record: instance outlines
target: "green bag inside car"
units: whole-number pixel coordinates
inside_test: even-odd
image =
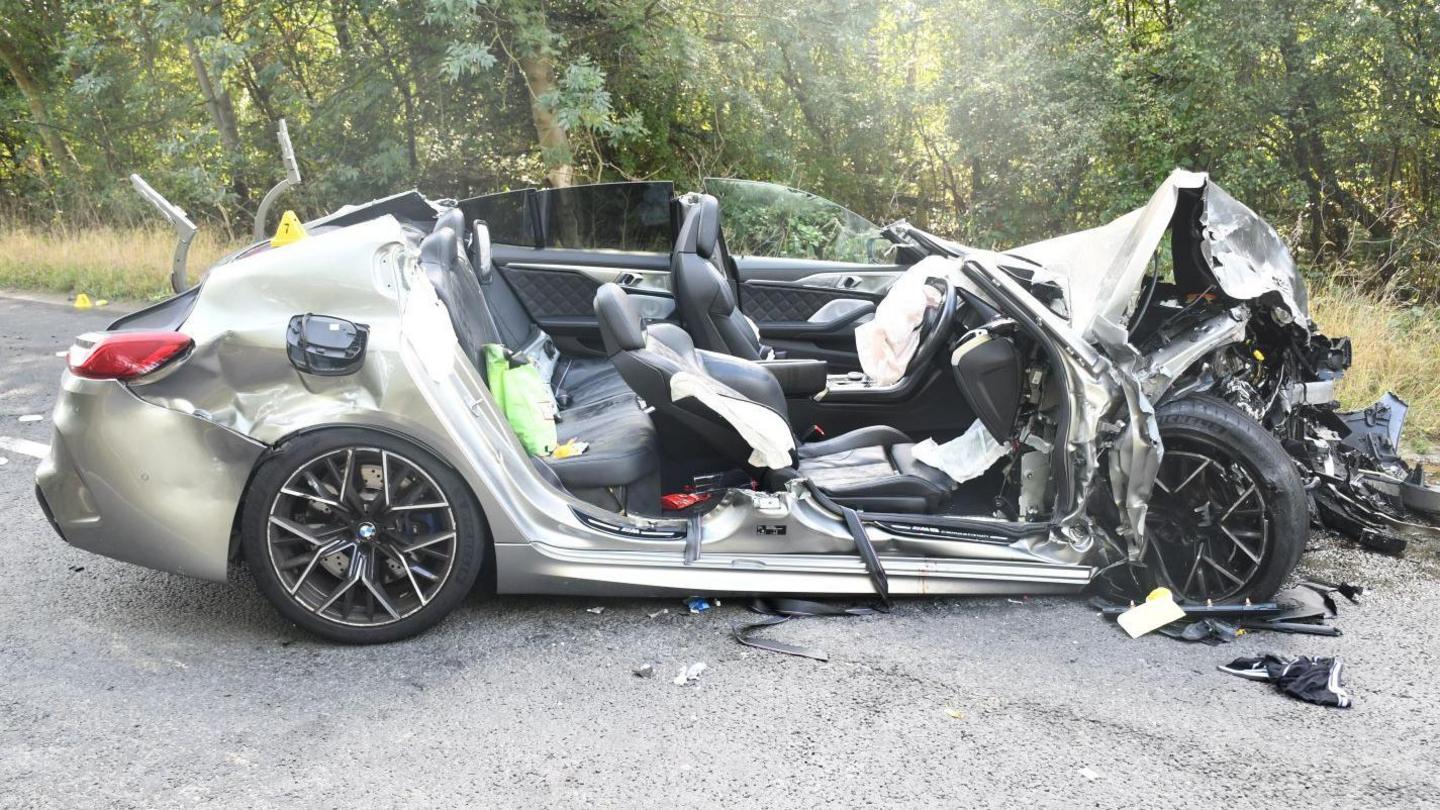
[[[501,344],[487,344],[484,348],[487,383],[495,400],[524,447],[531,455],[546,456],[553,452],[558,440],[555,419],[557,407],[552,390],[541,377],[538,368],[523,354],[511,352]]]

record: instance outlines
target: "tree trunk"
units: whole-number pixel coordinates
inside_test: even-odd
[[[233,154],[239,152],[240,140],[235,120],[233,106],[228,92],[214,82],[208,72],[198,46],[193,38],[186,38],[186,45],[199,89],[220,136],[221,142],[225,149]]]
[[[573,156],[568,135],[555,114],[542,103],[541,98],[557,89],[552,57],[541,53],[529,53],[518,57],[517,61],[526,82],[530,95],[530,108],[540,147],[547,166],[547,178],[551,186],[556,188],[572,186],[574,173]]]
[[[45,101],[43,88],[8,38],[0,36],[0,62],[3,62],[23,95],[30,110],[33,125],[50,156],[53,166],[62,174],[69,174],[71,170],[79,168],[78,160],[58,130],[53,124]]]
[[[1377,239],[1386,240],[1393,238],[1394,223],[1389,212],[1375,210],[1341,184],[1320,129],[1319,105],[1305,56],[1302,52],[1294,16],[1287,16],[1279,51],[1292,92],[1289,107],[1282,114],[1290,134],[1297,172],[1306,187],[1311,201],[1312,233],[1311,238],[1312,248],[1318,250],[1322,247],[1319,235],[1323,230],[1323,220],[1327,213],[1332,213],[1329,238],[1335,247],[1343,250],[1349,233],[1340,215],[1358,223]]]

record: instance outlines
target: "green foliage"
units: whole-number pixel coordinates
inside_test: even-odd
[[[243,234],[263,192],[281,175],[273,129],[282,116],[289,121],[306,180],[284,203],[311,214],[412,186],[450,197],[552,182],[660,178],[694,189],[705,176],[749,177],[818,192],[877,222],[900,216],[973,245],[1011,245],[1102,222],[1139,204],[1174,166],[1207,171],[1279,227],[1311,274],[1414,299],[1440,294],[1440,9],[1421,0],[1256,0],[905,0],[544,0],[154,0],[125,4],[88,0],[0,0],[0,212],[21,221],[128,224],[152,219],[122,179],[136,171],[212,228]],[[789,240],[789,250],[854,255],[864,240],[841,244],[833,225],[791,211],[763,238]],[[738,212],[733,226],[759,221],[755,213]]]

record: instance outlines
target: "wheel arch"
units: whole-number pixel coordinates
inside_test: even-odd
[[[474,490],[474,486],[462,468],[434,443],[392,426],[381,424],[334,421],[308,425],[294,430],[271,443],[256,459],[249,472],[232,520],[227,558],[232,564],[239,559],[241,552],[241,526],[246,504],[250,496],[257,472],[267,463],[276,457],[291,443],[306,436],[338,429],[353,429],[374,431],[408,443],[429,454],[457,476],[465,487],[464,494],[470,498],[479,516],[486,551],[479,584],[489,592],[495,592],[497,560],[494,550],[494,535],[482,500]]]

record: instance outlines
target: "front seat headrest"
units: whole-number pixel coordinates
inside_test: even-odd
[[[716,197],[704,193],[700,197],[698,205],[699,210],[696,234],[696,253],[705,258],[715,258],[720,236],[720,207]]]
[[[459,237],[463,235],[465,226],[465,221],[463,213],[457,208],[449,208],[437,216],[436,223],[432,228],[432,232],[438,231],[442,228],[450,228]]]
[[[718,201],[713,195],[692,193],[681,199],[684,206],[684,214],[676,245],[676,251],[682,253],[695,253],[708,260],[716,256],[720,237],[720,210]]]
[[[619,352],[645,349],[644,325],[640,315],[626,292],[615,283],[605,283],[598,288],[594,301],[595,311],[607,355],[613,355]]]
[[[440,227],[423,239],[420,245],[420,262],[423,267],[439,269],[448,272],[452,271],[457,257],[457,247],[458,243],[455,231],[448,227]]]
[[[485,285],[490,283],[494,273],[493,255],[492,244],[487,224],[483,220],[475,219],[472,225],[471,264],[481,284]]]

